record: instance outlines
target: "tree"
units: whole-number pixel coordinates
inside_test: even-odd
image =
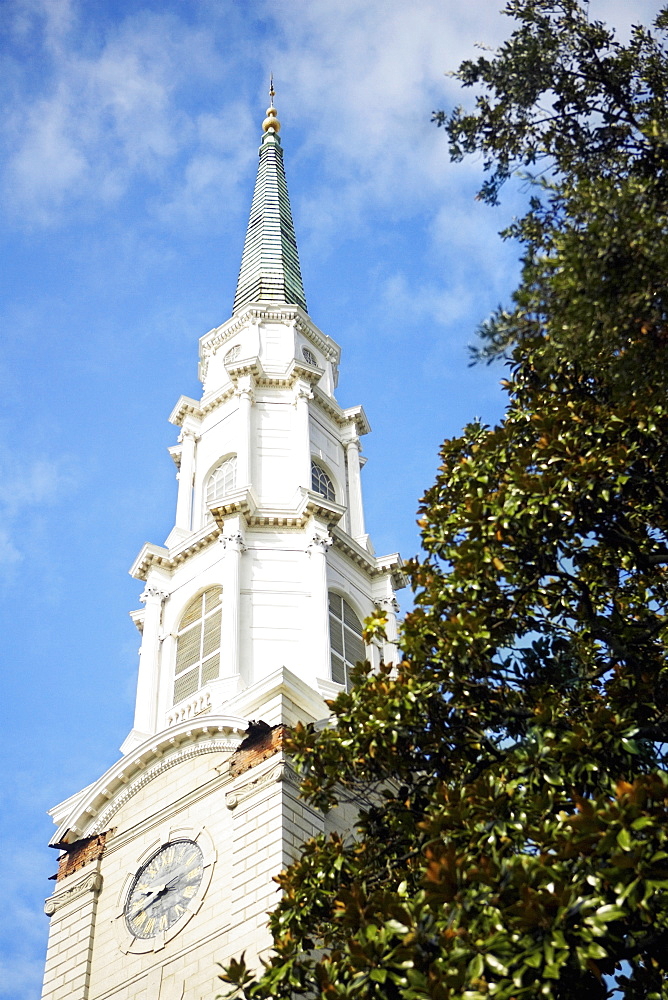
[[[422,501],[420,522],[426,556],[410,566],[417,608],[406,618],[399,669],[357,670],[355,687],[331,703],[338,726],[318,733],[302,728],[291,739],[306,798],[322,810],[351,798],[360,805],[358,838],[313,840],[278,881],[284,893],[271,919],[275,951],[258,978],[238,959],[222,977],[248,1000],[316,995],[335,1000],[390,998],[449,1000],[602,998],[614,994],[630,1000],[668,998],[668,617],[668,324],[668,110],[667,8],[655,20],[656,34],[638,26],[624,46],[576,0],[513,0],[506,9],[518,24],[497,53],[462,65],[457,74],[463,85],[483,88],[473,111],[435,115],[448,134],[453,158],[482,151],[488,175],[479,196],[494,203],[507,179],[520,170],[532,186],[528,213],[506,232],[523,246],[523,276],[509,308],[500,310],[482,327],[481,359],[504,358],[508,366],[506,414],[496,428],[472,424],[443,446],[437,479]]]

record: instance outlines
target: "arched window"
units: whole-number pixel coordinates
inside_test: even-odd
[[[317,359],[313,352],[307,347],[302,347],[302,355],[305,361],[310,365],[317,367],[318,363]]]
[[[174,704],[193,694],[206,683],[218,677],[220,669],[221,618],[221,603],[222,589],[218,587],[210,587],[191,601],[186,608],[180,621],[177,639],[174,691]]]
[[[331,676],[332,680],[345,686],[348,691],[350,687],[349,672],[356,663],[366,659],[366,651],[362,636],[362,624],[349,603],[339,595],[329,591],[329,615]]]
[[[334,487],[332,481],[325,471],[314,461],[311,462],[311,470],[312,480],[311,485],[312,491],[322,496],[329,501],[335,501],[336,497]]]
[[[236,456],[231,456],[222,461],[213,471],[210,476],[207,484],[206,493],[206,502],[220,499],[233,491],[236,485],[236,478],[237,460]]]

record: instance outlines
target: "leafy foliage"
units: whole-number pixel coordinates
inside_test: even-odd
[[[523,275],[511,306],[483,326],[481,357],[506,357],[508,408],[497,428],[473,424],[444,445],[436,482],[422,500],[421,523],[426,557],[411,566],[417,608],[405,620],[401,666],[377,674],[359,666],[354,688],[332,703],[338,727],[316,733],[302,727],[292,737],[292,752],[304,775],[303,795],[320,810],[353,799],[360,807],[357,839],[316,839],[278,880],[284,894],[270,921],[276,949],[258,978],[239,959],[221,977],[248,1000],[316,995],[333,1000],[380,998],[415,1000],[571,1000],[616,995],[632,1000],[668,999],[668,617],[667,227],[668,65],[664,40],[668,11],[658,15],[655,35],[639,26],[624,47],[575,0],[515,0],[507,6],[518,27],[496,56],[462,64],[461,83],[484,87],[473,111],[436,115],[447,130],[454,158],[482,150],[489,175],[480,196],[494,202],[510,173],[540,167],[528,213],[508,231],[524,246]]]

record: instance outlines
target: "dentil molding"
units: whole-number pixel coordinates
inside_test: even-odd
[[[93,826],[86,836],[92,836],[108,828],[110,820],[120,808],[124,805],[146,785],[157,777],[176,765],[205,753],[224,751],[232,752],[237,749],[239,742],[228,738],[212,738],[175,750],[128,783],[122,792],[114,798],[104,811],[99,814]]]

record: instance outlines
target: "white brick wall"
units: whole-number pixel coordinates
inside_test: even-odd
[[[56,908],[52,920],[44,999],[57,1000],[211,1000],[221,988],[218,965],[245,951],[251,965],[270,944],[266,923],[268,911],[278,902],[278,887],[272,878],[294,858],[299,844],[324,829],[324,819],[299,800],[292,770],[280,750],[233,779],[225,767],[230,755],[210,752],[187,760],[157,776],[121,807],[114,817],[115,833],[109,838],[102,858],[57,884],[56,897],[61,898],[97,870],[101,874],[102,888],[98,895],[88,890]],[[205,826],[216,851],[215,866],[200,909],[162,949],[141,954],[123,954],[120,948],[123,927],[122,908],[130,877],[166,830],[194,832]]]
[[[91,963],[93,951],[97,904],[100,885],[100,861],[98,860],[71,874],[58,883],[54,893],[47,902],[45,908],[51,919],[43,989],[43,1000],[88,1000]]]

